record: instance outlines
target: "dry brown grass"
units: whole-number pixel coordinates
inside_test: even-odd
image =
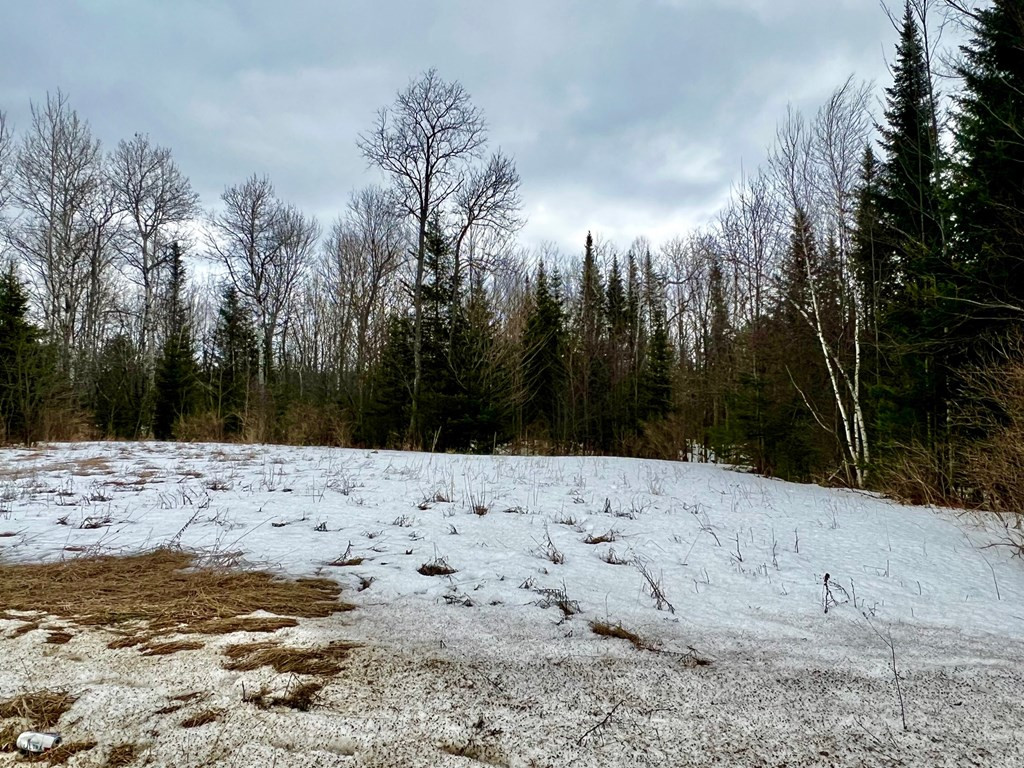
[[[74,634],[61,629],[56,630],[50,630],[45,641],[48,644],[62,645],[68,643],[72,638]]]
[[[16,740],[18,736],[24,730],[18,722],[9,722],[6,724],[0,724],[0,753],[5,752],[12,752],[16,751]]]
[[[449,564],[446,558],[436,558],[435,560],[422,564],[417,570],[421,575],[428,576],[445,576],[453,574],[458,571]]]
[[[115,746],[111,748],[105,761],[102,768],[123,768],[129,765],[136,760],[140,753],[138,746],[132,743],[128,743]]]
[[[353,607],[338,600],[340,589],[336,582],[325,579],[288,580],[267,572],[212,566],[197,567],[196,555],[177,550],[159,549],[144,554],[122,557],[102,555],[79,557],[60,562],[39,564],[0,564],[0,604],[12,610],[35,610],[90,626],[115,626],[130,622],[142,622],[152,630],[199,632],[217,626],[216,622],[235,619],[258,610],[295,617],[324,617]],[[257,626],[266,619],[253,619],[251,625]]]
[[[62,717],[73,705],[78,698],[65,691],[48,691],[44,690],[17,696],[0,702],[0,719],[18,718],[30,722],[33,728],[44,730],[54,728]]]
[[[108,649],[121,649],[133,647],[149,642],[153,637],[147,633],[140,633],[138,634],[125,634],[119,635],[106,644]]]
[[[8,636],[10,638],[16,638],[40,628],[40,621],[29,621],[14,629]]]
[[[344,559],[338,559],[327,563],[328,566],[335,567],[348,567],[361,565],[366,559],[362,557],[351,557]]]
[[[343,663],[356,645],[339,641],[322,647],[302,648],[283,646],[271,641],[229,645],[224,652],[227,659],[224,663],[224,667],[231,670],[247,671],[270,665],[278,673],[287,674],[298,674],[318,676],[332,676],[341,671]]]
[[[243,701],[254,705],[261,709],[267,709],[277,706],[281,706],[301,711],[308,711],[320,700],[320,693],[324,686],[324,682],[313,681],[290,685],[282,695],[278,696],[271,695],[270,687],[264,686],[254,693],[243,695]]]
[[[180,641],[156,642],[149,642],[140,649],[143,656],[159,656],[175,654],[181,651],[196,650],[203,648],[203,643],[196,641]]]
[[[636,633],[626,628],[620,623],[613,624],[609,622],[601,621],[591,621],[589,625],[592,632],[600,636],[609,637],[626,640],[632,644],[637,650],[657,650],[656,646],[646,640]]]
[[[239,617],[212,620],[190,626],[187,631],[204,634],[227,634],[237,632],[268,633],[275,632],[283,628],[294,627],[298,625],[298,621],[290,617]]]
[[[603,534],[596,536],[592,534],[588,535],[583,541],[587,544],[593,545],[616,542],[619,538],[619,532],[614,530],[610,530]]]
[[[224,714],[223,710],[215,709],[207,709],[184,719],[179,726],[183,728],[193,728],[219,721]]]
[[[0,478],[12,480],[19,480],[45,474],[68,473],[78,476],[90,476],[112,474],[114,470],[106,457],[83,457],[45,463],[37,465],[8,466],[0,471]],[[46,453],[32,453],[18,458],[19,462],[35,461],[46,457]]]
[[[98,746],[96,741],[83,741],[81,742],[65,742],[54,748],[42,753],[22,756],[21,761],[30,763],[45,762],[52,766],[65,764],[72,757],[81,752],[90,750]]]

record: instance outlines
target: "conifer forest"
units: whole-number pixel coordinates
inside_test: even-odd
[[[268,442],[465,452],[602,454],[738,464],[769,476],[883,491],[905,500],[1024,511],[1024,6],[1017,0],[973,4],[912,0],[892,20],[899,32],[886,83],[840,82],[817,110],[779,113],[765,164],[738,174],[729,200],[704,227],[665,241],[607,241],[596,224],[581,222],[576,252],[520,245],[524,203],[515,159],[490,143],[486,117],[454,73],[428,69],[382,100],[355,142],[378,184],[347,193],[334,221],[320,221],[282,198],[266,175],[227,180],[219,200],[200,200],[169,147],[142,133],[102,147],[70,93],[52,90],[31,103],[31,121],[17,125],[0,114],[0,441],[135,439]],[[955,46],[935,39],[940,18],[960,31]]]

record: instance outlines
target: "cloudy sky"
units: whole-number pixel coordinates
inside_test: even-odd
[[[517,158],[528,222],[522,238],[529,246],[551,241],[565,250],[577,250],[588,228],[623,244],[643,233],[656,242],[691,229],[717,212],[740,171],[758,166],[788,102],[811,111],[851,73],[884,86],[895,33],[875,0],[455,0],[36,0],[7,5],[0,31],[0,106],[18,128],[29,123],[29,101],[43,101],[47,92],[62,89],[107,148],[139,131],[169,148],[209,208],[224,189],[253,173],[270,175],[281,197],[328,222],[343,208],[351,191],[379,178],[356,150],[356,137],[411,78],[433,66],[445,80],[460,80],[489,121],[491,143]]]

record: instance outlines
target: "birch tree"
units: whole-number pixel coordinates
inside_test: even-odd
[[[839,284],[848,287],[851,293],[831,296],[823,283],[822,272],[805,258],[803,266],[807,279],[806,297],[794,303],[794,308],[813,329],[828,376],[831,393],[838,416],[837,438],[845,454],[850,481],[862,488],[867,478],[870,450],[861,389],[861,298],[856,295],[857,282],[850,256],[850,234],[854,225],[856,190],[861,154],[869,136],[870,116],[867,110],[868,90],[851,79],[835,90],[811,124],[799,113],[791,109],[777,133],[777,141],[771,156],[771,165],[790,216],[800,212],[817,222],[817,231],[827,233],[840,278]],[[830,328],[828,301],[839,301],[839,315],[845,322],[838,328]],[[796,253],[813,253],[809,242]],[[814,415],[821,425],[825,423],[818,413]]]

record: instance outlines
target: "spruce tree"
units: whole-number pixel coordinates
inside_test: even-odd
[[[588,231],[580,280],[580,295],[576,310],[575,334],[576,370],[577,379],[573,388],[579,400],[575,436],[587,449],[602,449],[607,447],[610,437],[607,409],[610,392],[610,375],[605,345],[607,312],[606,299],[601,272],[596,258],[592,236]]]
[[[871,247],[874,258],[872,279],[877,281],[864,292],[872,298],[876,339],[877,384],[871,392],[874,428],[881,453],[900,449],[908,443],[920,443],[935,452],[943,440],[948,356],[945,337],[947,324],[940,311],[943,296],[948,293],[945,244],[943,192],[940,183],[940,153],[932,83],[922,39],[914,14],[907,2],[893,69],[893,85],[886,90],[885,122],[880,128],[883,155],[874,200],[861,200],[862,226],[872,226],[871,241],[866,231],[860,235],[862,247]]]
[[[55,357],[52,350],[44,344],[42,331],[28,321],[28,297],[15,271],[13,262],[0,275],[0,440],[18,439],[26,444],[32,444],[39,435],[45,408],[56,392],[57,377]]]
[[[153,427],[155,438],[164,440],[172,438],[178,421],[190,415],[196,407],[198,380],[192,333],[192,325],[185,297],[185,270],[179,245],[176,241],[171,247],[171,254],[168,261],[169,279],[166,316],[167,322],[167,333],[156,364],[155,381],[155,403]]]
[[[964,346],[974,345],[978,336],[1005,337],[1012,329],[1024,327],[1024,184],[1020,183],[1024,172],[1024,8],[1018,0],[994,0],[990,6],[976,12],[972,26],[973,38],[962,48],[963,58],[959,71],[965,87],[957,100],[959,111],[955,126],[955,154],[953,207],[956,230],[957,274],[957,300],[948,301],[949,314],[966,321],[956,331]]]
[[[388,321],[387,337],[378,363],[370,372],[368,405],[363,424],[363,432],[356,437],[371,444],[392,447],[402,447],[407,445],[408,429],[412,401],[414,362],[413,338],[414,330],[412,319],[407,315],[394,314]]]
[[[235,288],[229,283],[223,291],[216,327],[214,331],[209,379],[209,389],[213,407],[222,423],[225,434],[236,435],[241,433],[248,408],[249,389],[258,369],[258,350],[255,331],[249,313],[243,305]]]
[[[523,421],[526,426],[536,425],[550,438],[560,437],[562,405],[564,395],[565,373],[563,353],[565,341],[564,315],[557,286],[548,277],[545,265],[542,260],[538,266],[532,305],[521,343],[521,354],[524,386],[523,399]]]

